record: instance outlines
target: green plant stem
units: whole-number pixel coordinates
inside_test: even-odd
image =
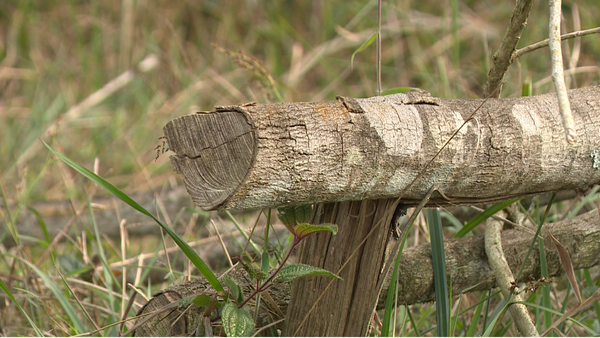
[[[445,337],[449,336],[450,321],[449,298],[449,294],[447,280],[445,258],[444,241],[441,224],[441,218],[439,209],[427,209],[427,220],[429,225],[432,251],[432,258],[436,299],[437,335]]]
[[[515,280],[519,280],[521,276],[530,255],[541,232],[542,226],[547,216],[556,196],[556,192],[554,192],[551,197],[543,216],[539,223],[536,233],[533,238],[530,246],[525,257],[521,266],[518,273],[517,274]]]
[[[290,249],[286,255],[282,262],[279,266],[270,277],[261,284],[260,287],[257,287],[254,292],[243,301],[237,308],[242,308],[247,302],[259,293],[264,291],[268,289],[270,281],[276,276],[283,267],[287,261],[291,256],[297,246],[301,241],[304,237],[298,237],[294,236],[294,241]]]

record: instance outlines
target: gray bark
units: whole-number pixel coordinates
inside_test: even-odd
[[[600,85],[569,91],[577,133],[582,139],[573,146],[564,141],[564,132],[555,93],[531,97],[481,100],[446,99],[432,98],[425,91],[362,99],[341,98],[336,101],[304,103],[286,103],[217,107],[216,112],[183,116],[168,123],[164,129],[170,149],[176,153],[171,159],[176,171],[182,175],[187,189],[196,205],[207,210],[220,208],[247,209],[355,200],[390,198],[402,195],[404,204],[418,203],[434,183],[447,198],[435,192],[431,203],[440,205],[492,202],[530,194],[586,187],[600,182]],[[463,123],[465,124],[443,150],[435,156]]]

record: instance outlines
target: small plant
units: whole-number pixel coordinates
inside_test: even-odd
[[[185,254],[217,292],[211,296],[207,294],[200,294],[191,301],[198,306],[208,306],[205,316],[209,315],[215,309],[221,309],[220,316],[226,336],[247,336],[252,334],[255,325],[252,317],[248,311],[243,308],[247,303],[271,287],[274,283],[283,282],[288,283],[300,277],[316,276],[342,278],[326,270],[303,264],[285,264],[302,240],[313,233],[326,231],[336,235],[338,228],[333,224],[327,224],[313,225],[308,223],[312,216],[312,205],[284,207],[278,209],[280,219],[293,236],[293,240],[290,249],[277,269],[269,275],[268,270],[268,256],[264,259],[267,263],[261,265],[261,269],[256,268],[241,255],[239,261],[252,279],[256,281],[257,288],[248,296],[244,298],[241,287],[231,278],[223,278],[229,291],[227,294],[219,281],[206,264],[190,246],[174,232],[127,195],[99,176],[61,154],[42,141],[47,148],[62,161],[107,191],[142,213],[156,221],[163,229],[177,244]],[[217,295],[223,297],[222,301],[216,300]]]
[[[226,280],[230,293],[231,298],[238,304],[236,309],[231,302],[224,306],[222,316],[224,329],[227,336],[238,335],[249,335],[254,327],[254,323],[248,311],[242,309],[250,300],[256,297],[276,283],[281,282],[288,283],[300,277],[316,276],[342,278],[326,270],[303,264],[285,264],[300,242],[309,235],[318,232],[327,231],[335,235],[337,231],[337,226],[333,224],[327,224],[313,225],[308,223],[312,216],[312,209],[311,205],[278,208],[279,218],[293,236],[292,244],[287,254],[277,269],[269,275],[268,271],[268,263],[264,264],[264,259],[260,269],[253,266],[252,262],[248,262],[240,255],[240,262],[251,278],[255,280],[257,286],[251,294],[244,299],[239,285],[231,279]]]

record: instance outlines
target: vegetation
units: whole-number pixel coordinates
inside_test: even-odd
[[[257,102],[331,100],[337,95],[361,97],[377,95],[375,44],[352,56],[377,30],[377,1],[178,1],[19,1],[0,1],[0,214],[5,225],[0,242],[11,238],[18,246],[0,246],[0,286],[6,295],[0,306],[0,335],[92,335],[113,336],[131,327],[130,321],[122,325],[121,319],[134,316],[139,304],[127,307],[133,289],[126,287],[128,270],[137,276],[132,284],[140,295],[148,297],[155,291],[200,273],[171,263],[160,251],[176,244],[168,238],[127,238],[125,226],[119,239],[100,235],[103,225],[75,218],[65,242],[53,245],[42,215],[38,219],[40,238],[19,235],[17,216],[40,201],[65,200],[72,204],[73,214],[98,214],[93,197],[106,193],[48,153],[40,139],[128,194],[153,191],[157,202],[152,214],[167,223],[195,224],[199,212],[166,215],[159,211],[164,192],[181,183],[162,151],[162,126],[173,117],[222,105]],[[440,97],[480,98],[492,57],[500,42],[512,10],[512,2],[488,0],[383,2],[382,88],[418,87]],[[506,300],[492,289],[487,293],[466,293],[450,299],[449,335],[517,335],[511,316],[504,315]],[[522,56],[509,70],[501,97],[522,95],[523,83],[530,84],[534,94],[553,92],[547,48]],[[561,279],[535,287],[526,300],[541,333],[576,303],[570,287]],[[571,88],[600,83],[600,40],[594,34],[569,43],[567,79]],[[388,332],[373,329],[374,335],[424,335],[436,331],[436,308],[432,303],[397,307],[393,316],[381,314]],[[542,225],[598,206],[598,188],[569,201],[553,203],[546,209],[534,203],[525,213],[531,226]],[[596,27],[600,11],[595,0],[583,0],[563,5],[566,31]],[[599,335],[600,306],[598,302],[558,328],[567,335]],[[519,47],[545,39],[548,34],[548,3],[539,0],[534,5]],[[267,211],[246,215],[223,214],[244,231],[259,223],[261,236],[268,236],[269,225],[282,225]],[[440,218],[453,225],[444,229],[448,239],[465,224],[481,234],[483,218],[459,220],[444,210]],[[267,263],[275,269],[293,242],[290,237],[275,248],[254,242],[255,252],[272,254]],[[599,288],[598,269],[575,272],[585,300]],[[125,260],[150,252],[166,275],[164,283],[149,282],[145,277],[157,269],[152,263],[132,264]],[[429,231],[424,218],[417,218],[406,246],[429,240]],[[189,242],[196,240],[199,231],[189,231],[183,238]],[[118,224],[121,215],[109,208]]]

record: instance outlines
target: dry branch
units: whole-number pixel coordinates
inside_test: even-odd
[[[576,133],[566,86],[564,78],[564,69],[562,53],[560,33],[561,12],[561,0],[550,0],[550,17],[549,30],[550,34],[549,43],[552,65],[552,77],[558,98],[560,112],[563,120],[563,124],[567,141],[572,144],[576,142],[577,138],[577,133]]]
[[[515,323],[517,328],[523,336],[531,337],[540,336],[530,316],[526,306],[522,304],[523,300],[523,296],[515,292],[518,288],[511,288],[515,280],[514,276],[506,259],[502,245],[502,238],[501,234],[503,226],[502,222],[493,218],[489,218],[486,223],[485,236],[485,247],[489,265],[496,277],[496,282],[506,300],[512,297],[513,304],[509,305],[509,311]],[[506,217],[506,212],[502,211],[495,215],[499,214],[503,217]]]
[[[358,99],[341,98],[336,101],[217,107],[216,112],[183,116],[168,123],[164,129],[170,148],[177,154],[170,157],[176,170],[182,175],[187,189],[196,205],[207,210],[219,208],[247,209],[351,200],[391,198],[403,195],[403,204],[417,204],[434,183],[449,201],[436,192],[431,199],[434,204],[442,205],[492,202],[530,194],[586,187],[600,182],[600,154],[600,132],[600,85],[569,91],[577,133],[582,139],[575,145],[569,145],[564,138],[564,131],[555,93],[531,97],[481,100],[447,99],[434,98],[423,92]],[[421,178],[408,188],[410,183],[464,122],[462,129],[425,170]]]
[[[500,97],[504,76],[512,61],[511,57],[521,37],[521,33],[526,25],[527,20],[534,0],[517,0],[511,16],[510,21],[501,44],[498,50],[493,56],[493,65],[488,74],[488,79],[484,88],[483,97]]]

